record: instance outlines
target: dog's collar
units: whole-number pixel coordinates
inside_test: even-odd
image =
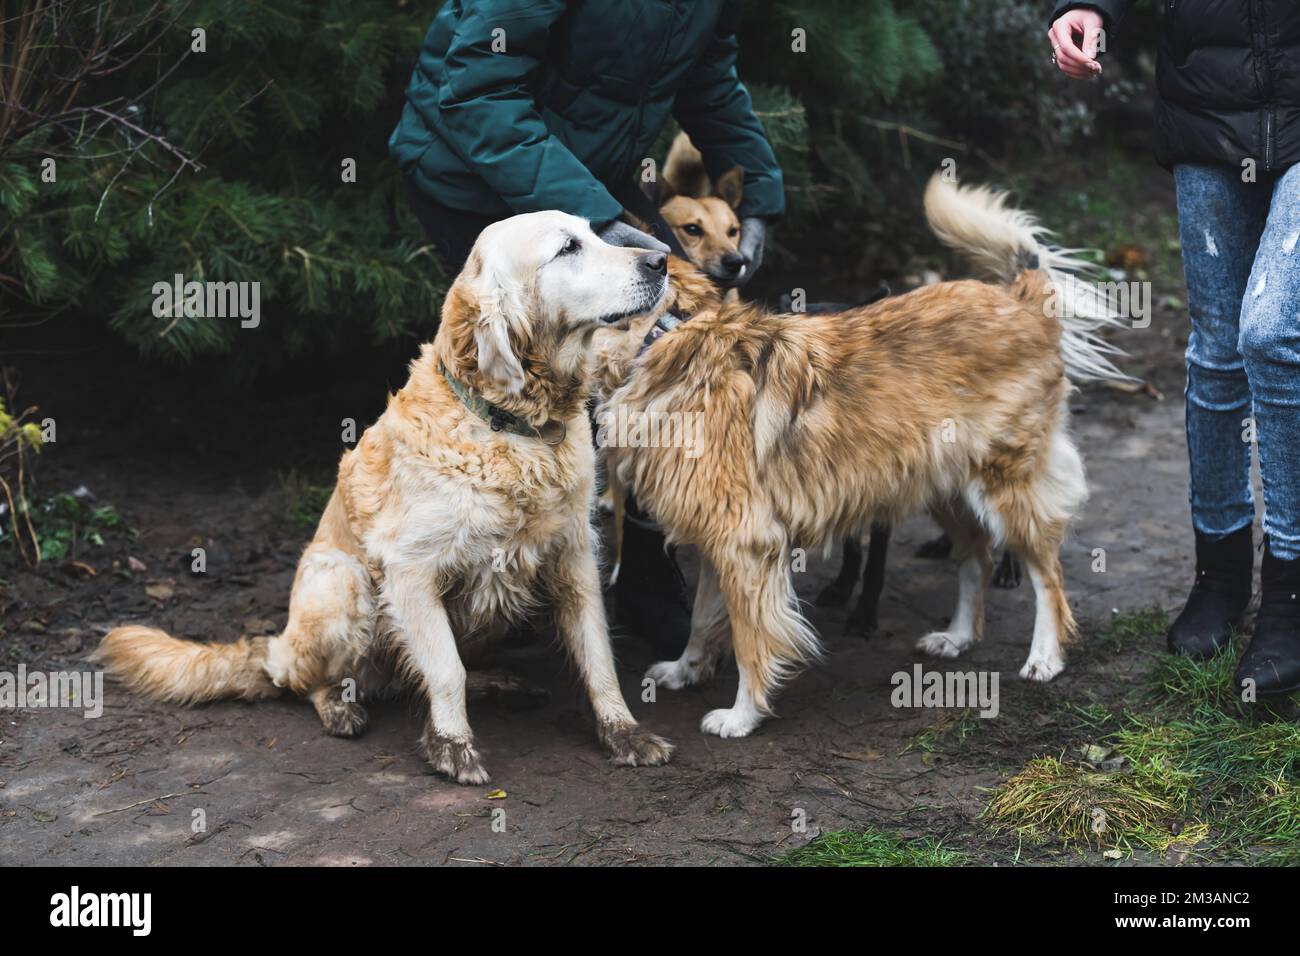
[[[519,436],[538,439],[551,446],[559,445],[566,439],[567,427],[563,421],[550,419],[538,429],[517,416],[492,404],[478,391],[465,385],[452,376],[444,364],[439,363],[441,373],[453,391],[465,407],[490,425],[492,431],[505,431]]]
[[[651,346],[661,336],[673,330],[685,322],[689,317],[681,314],[674,309],[670,309],[657,319],[646,335],[638,352],[638,356]]]

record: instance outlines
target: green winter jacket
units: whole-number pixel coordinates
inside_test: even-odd
[[[408,88],[403,114],[389,141],[391,155],[424,194],[445,206],[499,216],[556,208],[602,225],[618,217],[623,207],[606,188],[631,184],[671,113],[701,151],[710,174],[716,177],[738,164],[746,171],[740,216],[776,216],[784,210],[782,175],[748,93],[736,75],[735,9],[723,10],[723,0],[449,0],[437,14],[425,38]]]

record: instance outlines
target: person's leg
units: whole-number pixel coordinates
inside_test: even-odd
[[[1263,522],[1267,545],[1261,572],[1262,594],[1253,640],[1243,657],[1237,673],[1239,685],[1248,680],[1256,693],[1290,693],[1300,688],[1300,466],[1296,465],[1300,449],[1300,166],[1293,166],[1274,183],[1266,227],[1259,243],[1242,308],[1240,346],[1250,386],[1265,505]]]
[[[629,496],[625,510],[620,574],[614,588],[615,618],[618,625],[636,634],[649,644],[661,660],[674,660],[681,656],[690,636],[692,611],[682,574],[677,564],[674,550],[669,549],[663,532],[650,516],[640,509],[634,497]]]
[[[1268,187],[1241,182],[1239,172],[1226,167],[1179,165],[1175,171],[1182,252],[1192,327],[1187,349],[1186,432],[1190,469],[1190,503],[1196,542],[1196,580],[1188,601],[1167,636],[1170,651],[1198,657],[1210,656],[1224,647],[1250,600],[1253,558],[1251,539],[1254,505],[1250,481],[1250,444],[1242,438],[1249,426],[1250,392],[1238,345],[1241,304],[1267,212]]]

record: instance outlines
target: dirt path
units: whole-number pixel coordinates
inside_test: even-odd
[[[991,592],[987,637],[959,667],[1000,673],[1000,714],[979,724],[960,747],[919,745],[951,722],[953,713],[891,707],[891,675],[923,660],[912,648],[917,635],[943,625],[956,589],[952,565],[912,556],[934,529],[920,519],[897,530],[878,634],[870,642],[842,635],[844,611],[810,611],[829,648],[826,662],[797,679],[779,700],[779,716],[747,740],[721,741],[696,729],[705,710],[729,704],[737,681],[732,669],[709,687],[640,700],[639,678],[651,656],[634,638],[617,644],[626,695],[639,719],[677,742],[677,757],[664,769],[613,769],[603,761],[559,651],[541,644],[502,652],[501,664],[550,688],[550,703],[529,712],[474,706],[470,716],[493,778],[492,787],[459,787],[431,774],[414,746],[421,725],[411,704],[376,705],[368,733],[353,742],[326,737],[309,705],[294,699],[182,709],[145,703],[110,686],[103,717],[91,721],[68,709],[9,711],[0,716],[0,861],[95,864],[648,863],[737,864],[765,860],[820,831],[876,825],[907,834],[929,833],[990,862],[1011,860],[1015,844],[988,836],[976,819],[988,788],[1038,753],[1059,753],[1081,742],[1068,704],[1112,697],[1145,666],[1145,656],[1110,657],[1086,645],[1052,686],[1029,686],[1015,675],[1027,652],[1033,607],[1030,589]],[[88,484],[143,534],[86,556],[99,572],[93,579],[50,566],[35,574],[5,566],[0,668],[72,669],[110,625],[129,620],[153,622],[184,635],[223,640],[280,627],[303,531],[286,532],[269,474],[296,461],[295,451],[256,464],[225,461],[221,437],[162,455],[155,441],[109,442],[113,415],[44,462],[43,486],[50,490]],[[1089,635],[1105,624],[1112,610],[1172,604],[1189,576],[1181,402],[1091,390],[1077,397],[1075,427],[1089,470],[1092,499],[1063,557],[1072,601]],[[835,571],[836,562],[815,557],[796,586],[810,600]],[[189,550],[197,540],[208,548],[209,573],[186,574]],[[144,574],[112,569],[130,554],[148,565]],[[1106,573],[1091,571],[1094,547],[1107,551]],[[146,585],[168,583],[171,597],[149,597]],[[792,833],[790,820],[803,811],[808,832]],[[492,825],[496,809],[504,810],[504,832]],[[494,786],[506,790],[505,800],[486,799]],[[192,829],[200,810],[207,828]]]
[[[826,830],[877,826],[908,836],[931,835],[985,863],[1101,861],[1098,853],[1038,849],[990,834],[977,818],[992,787],[1039,754],[1063,754],[1088,741],[1074,708],[1088,702],[1116,703],[1148,667],[1157,647],[1122,654],[1094,639],[1116,610],[1174,605],[1190,576],[1180,359],[1187,317],[1175,308],[1157,311],[1152,328],[1122,335],[1130,370],[1157,383],[1165,401],[1089,388],[1075,398],[1074,426],[1087,466],[1093,496],[1064,553],[1067,587],[1086,634],[1064,674],[1045,688],[1018,679],[1032,627],[1031,589],[990,591],[986,639],[955,666],[1000,674],[1000,712],[994,719],[960,719],[960,712],[894,708],[890,676],[925,660],[912,649],[917,636],[944,624],[955,596],[954,566],[913,557],[935,530],[921,519],[896,530],[878,634],[869,641],[842,635],[845,611],[808,608],[829,649],[824,663],[799,677],[778,700],[778,715],[748,739],[725,741],[699,733],[700,716],[733,700],[734,668],[708,686],[641,701],[639,679],[652,656],[635,638],[617,641],[625,694],[637,717],[678,744],[674,761],[661,769],[616,769],[605,764],[560,653],[544,643],[502,652],[499,663],[549,688],[550,702],[530,712],[471,705],[471,719],[493,778],[491,787],[458,787],[429,772],[415,744],[421,725],[413,705],[395,703],[371,707],[371,728],[355,742],[326,737],[310,705],[295,699],[183,709],[149,704],[110,687],[103,716],[92,721],[69,709],[0,711],[0,863],[155,864],[742,864],[762,862]],[[252,353],[140,374],[133,353],[104,334],[72,354],[24,362],[26,396],[59,421],[59,442],[40,462],[41,495],[88,486],[140,533],[78,555],[98,572],[93,578],[52,563],[34,574],[15,566],[8,548],[0,548],[0,671],[76,668],[107,627],[130,620],[153,623],[189,637],[223,640],[282,627],[295,561],[308,532],[286,525],[275,476],[294,468],[325,480],[339,451],[339,420],[372,421],[388,388],[402,384],[406,348],[358,370],[358,356],[297,362],[307,379],[247,393],[228,378]],[[1131,205],[1134,222],[1154,221],[1172,206],[1170,183],[1156,171]],[[837,560],[813,557],[796,587],[810,601],[837,569]],[[208,574],[189,575],[189,552],[199,542],[208,550]],[[1174,256],[1156,294],[1177,294]],[[1106,549],[1106,573],[1092,572],[1094,548]],[[832,287],[809,292],[833,299],[854,291]],[[161,583],[171,596],[149,597],[145,588]],[[504,833],[493,827],[493,810],[504,810]],[[130,572],[128,555],[145,562],[146,572]],[[791,817],[806,817],[806,832],[792,832]]]

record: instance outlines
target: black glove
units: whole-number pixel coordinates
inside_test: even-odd
[[[650,235],[620,220],[614,220],[597,231],[600,238],[608,244],[624,247],[636,247],[666,254],[670,252],[669,246]]]
[[[762,218],[749,217],[741,220],[741,234],[738,252],[745,257],[746,264],[736,283],[738,287],[748,283],[762,264],[766,233],[766,223]]]

